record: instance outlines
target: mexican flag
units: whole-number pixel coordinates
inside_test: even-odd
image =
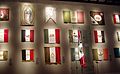
[[[104,35],[104,31],[96,30],[94,31],[95,43],[104,43],[105,41]]]
[[[81,40],[81,31],[79,30],[69,30],[69,42],[74,43],[80,42],[78,41]]]
[[[0,43],[8,42],[8,29],[0,29]]]
[[[55,43],[59,44],[60,42],[60,29],[44,29],[44,42],[47,43]]]
[[[106,48],[102,49],[92,49],[93,56],[93,60],[97,61],[108,60],[108,49]]]
[[[22,33],[21,37],[22,39],[21,38],[22,42],[34,42],[34,30],[22,30],[21,33]]]
[[[45,60],[46,64],[60,64],[61,62],[60,51],[60,47],[47,47],[43,48],[45,49]]]
[[[22,61],[34,61],[34,50],[22,50]]]

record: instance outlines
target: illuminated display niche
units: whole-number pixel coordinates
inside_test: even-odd
[[[9,21],[9,8],[0,8],[0,21]]]
[[[105,40],[104,31],[98,30],[94,30],[95,43],[105,43]]]
[[[60,29],[44,29],[44,43],[49,43],[56,44],[60,44]]]
[[[114,14],[113,16],[114,24],[120,24],[120,14]]]
[[[72,30],[69,30],[69,42],[72,43],[77,43],[82,41],[82,40],[81,37],[82,39],[81,35],[82,35],[80,30],[74,30],[76,29]]]
[[[34,60],[34,50],[32,49],[23,49],[22,52],[22,62],[33,62]]]
[[[52,7],[45,7],[45,12],[46,22],[50,20],[51,18],[55,23],[56,21],[56,8]]]
[[[97,25],[105,25],[104,19],[104,15],[103,12],[100,12],[90,11],[91,23]]]
[[[25,30],[21,30],[21,41],[24,42],[34,42],[34,30],[31,30],[27,29]]]
[[[9,33],[8,29],[0,29],[0,43],[7,43],[8,41],[8,31]]]
[[[60,51],[60,47],[44,47],[45,53],[45,63],[48,64],[61,64],[61,58]]]
[[[8,51],[1,51],[0,49],[0,61],[7,61],[8,57]]]
[[[108,55],[109,57],[108,53],[108,49],[106,48],[102,49],[100,48],[98,49],[92,49],[93,56],[93,60],[96,61],[107,61],[108,59]]]
[[[65,24],[84,24],[84,12],[79,10],[73,11],[68,10],[64,10],[63,13],[63,20]]]
[[[22,10],[22,16],[20,16],[21,18],[21,25],[26,26],[33,26],[34,24],[34,10],[32,5],[28,4],[24,4],[22,7],[21,12]]]

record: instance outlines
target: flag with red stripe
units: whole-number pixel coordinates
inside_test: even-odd
[[[60,49],[60,47],[45,47],[45,62],[48,64],[60,64],[61,62]]]
[[[59,44],[60,42],[60,29],[44,29],[44,42],[47,43],[55,43]]]
[[[69,42],[74,43],[78,43],[79,40],[81,43],[81,31],[79,30],[69,30]]]
[[[0,29],[0,43],[8,42],[8,29]]]
[[[22,30],[22,33],[21,31],[22,34],[21,36],[22,40],[21,38],[22,42],[34,42],[34,30]]]
[[[120,15],[119,14],[115,14],[113,15],[114,19],[114,24],[120,24]]]
[[[93,56],[93,60],[97,61],[101,61],[104,60],[104,61],[108,60],[108,49],[106,48],[102,49],[92,49]]]
[[[104,31],[96,30],[94,31],[95,43],[104,43],[105,41],[104,35]]]
[[[22,50],[22,61],[34,61],[34,50]]]

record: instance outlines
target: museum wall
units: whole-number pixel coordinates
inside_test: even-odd
[[[23,2],[14,1],[10,2],[0,2],[0,8],[8,8],[9,10],[9,20],[1,21],[0,22],[0,29],[8,29],[8,42],[0,42],[0,50],[3,51],[8,51],[8,58],[9,59],[0,61],[0,74],[51,74],[96,74],[111,73],[116,73],[120,72],[120,62],[119,55],[116,59],[115,57],[114,48],[120,48],[119,44],[120,44],[119,40],[118,42],[117,32],[120,31],[120,27],[119,24],[114,24],[113,14],[120,14],[120,7],[118,6],[107,5],[97,4],[82,3],[68,2],[59,2],[55,1],[45,2],[40,2],[36,0],[37,1]],[[70,43],[69,40],[69,30],[75,30],[73,29],[80,30],[81,32],[81,38],[84,50],[84,53],[86,66],[85,68],[80,65],[80,61],[71,61],[71,48],[75,48],[78,47],[78,43]],[[64,23],[63,19],[63,12],[64,10],[68,10],[72,11],[79,10],[83,12],[84,12],[84,22],[80,23],[81,24],[68,23]],[[55,63],[49,64],[45,62],[45,47],[60,47],[60,63]],[[60,43],[52,43],[54,44],[44,42],[45,37],[44,36],[45,29],[59,29],[60,31]],[[95,25],[91,23],[91,20],[90,11],[96,11],[103,12],[104,14],[104,22],[106,22],[102,25]],[[32,14],[33,21],[31,25],[25,25],[23,18],[24,15],[22,11],[23,11],[24,5],[29,5],[32,7],[33,11],[33,16]],[[106,49],[104,48],[108,49],[108,59],[106,60],[93,60],[93,49]],[[22,30],[34,30],[34,41],[22,42]],[[34,53],[34,57],[32,58],[35,60],[26,61],[22,60],[22,50],[24,50],[25,49],[32,49]],[[52,19],[46,21],[46,17],[45,8],[47,7],[54,7],[56,10],[56,20]],[[104,42],[96,43],[95,40],[94,34],[94,30],[99,30],[104,31]]]

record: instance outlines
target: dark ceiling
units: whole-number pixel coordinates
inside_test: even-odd
[[[92,3],[100,4],[113,5],[119,5],[120,7],[120,0],[58,0],[61,1],[68,1],[75,2],[79,2]]]

